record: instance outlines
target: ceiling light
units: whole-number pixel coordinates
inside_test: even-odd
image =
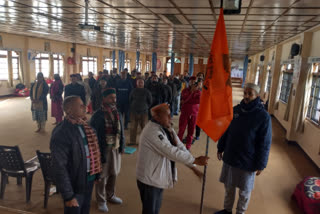
[[[221,8],[223,8],[224,15],[225,14],[240,14],[241,12],[241,6],[242,0],[221,0]]]
[[[29,32],[41,34],[49,35],[51,33],[39,31],[29,30],[27,31]]]

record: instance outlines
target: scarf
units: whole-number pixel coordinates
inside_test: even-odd
[[[240,104],[241,110],[243,112],[251,112],[253,111],[260,106],[261,106],[261,100],[258,96],[256,99],[252,101],[247,104],[246,104],[243,99]]]
[[[86,118],[80,119],[75,119],[68,115],[65,118],[66,120],[75,125],[82,125],[84,128],[85,134],[87,139],[90,156],[90,175],[94,175],[99,173],[102,171],[101,160],[101,156],[97,137],[94,131],[88,124],[86,121]]]
[[[40,98],[43,92],[43,88],[44,84],[43,81],[39,83],[39,81],[35,81],[37,82],[33,85],[32,98],[32,110],[39,111],[43,111],[43,103],[41,99],[40,101]]]
[[[155,120],[153,118],[151,121],[155,123],[159,124],[164,131],[168,139],[172,146],[177,147],[177,142],[175,137],[173,133],[173,132],[168,129],[164,127]],[[173,183],[175,180],[176,175],[175,177],[176,172],[175,167],[175,161],[171,161],[170,159],[171,167],[172,175]]]
[[[102,110],[104,113],[105,123],[106,143],[111,146],[115,149],[119,148],[120,144],[119,140],[120,138],[121,131],[119,115],[118,111],[115,105],[113,106],[106,104],[102,104]]]

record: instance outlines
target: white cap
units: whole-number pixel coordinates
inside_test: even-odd
[[[245,87],[243,88],[250,88],[256,91],[258,95],[260,92],[260,87],[257,85],[253,83],[249,83],[245,84]]]

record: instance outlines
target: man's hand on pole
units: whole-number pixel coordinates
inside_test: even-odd
[[[206,156],[200,156],[196,158],[193,164],[200,165],[200,166],[204,166],[208,164],[208,161],[210,158]]]

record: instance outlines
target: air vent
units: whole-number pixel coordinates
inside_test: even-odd
[[[169,21],[175,25],[182,25],[181,21],[173,14],[163,14],[163,16],[165,16]]]

